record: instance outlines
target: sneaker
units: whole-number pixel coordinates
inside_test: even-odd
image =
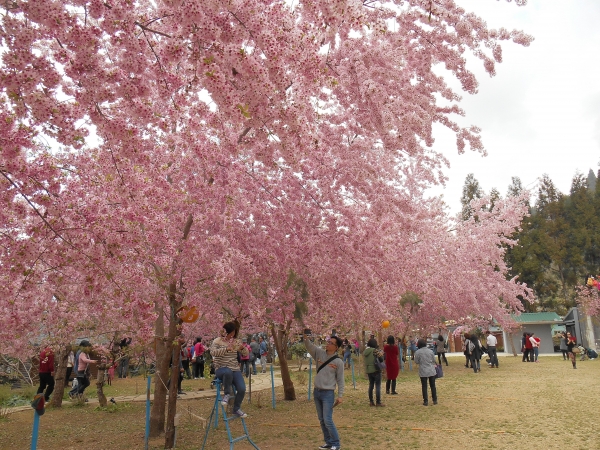
[[[336,446],[332,446],[331,448],[330,446],[330,450],[340,450],[341,447]]]
[[[221,404],[225,406],[227,406],[229,401],[230,395],[226,394],[222,397],[221,402]]]
[[[202,378],[202,380],[206,378],[204,377],[200,377],[201,380]]]
[[[233,412],[234,415],[241,418],[246,418],[247,416],[246,412],[245,414],[241,409],[237,409],[239,410]]]
[[[433,405],[437,405],[438,404],[437,400],[434,400],[433,403]]]
[[[317,448],[323,450],[327,449],[331,449],[332,448],[331,445],[327,444],[324,444]]]

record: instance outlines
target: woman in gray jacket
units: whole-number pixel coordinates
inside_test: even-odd
[[[437,406],[437,393],[435,384],[436,374],[435,366],[436,366],[434,353],[428,348],[425,339],[419,339],[417,345],[418,349],[415,353],[414,358],[415,363],[419,366],[418,370],[421,381],[423,398],[423,405],[428,407],[428,398],[427,383],[429,380],[429,385],[431,389],[433,404]]]
[[[378,342],[374,339],[370,339],[367,343],[367,347],[363,353],[365,365],[365,371],[367,374],[369,381],[369,386],[368,395],[369,393],[370,406],[383,407],[384,406],[381,402],[381,372],[375,365],[375,358],[383,358],[383,352],[378,347]],[[375,397],[376,403],[374,402],[373,393],[375,387]]]

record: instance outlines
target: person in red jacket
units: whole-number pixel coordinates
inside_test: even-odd
[[[54,375],[54,355],[52,349],[47,345],[40,353],[39,373],[40,385],[37,391],[37,394],[45,393],[44,394],[45,401],[48,402],[51,395],[54,389],[55,384]]]
[[[397,395],[396,388],[396,380],[399,373],[399,350],[392,335],[388,335],[387,342],[383,349],[385,357],[386,369],[386,374],[387,378],[386,383],[386,394]]]

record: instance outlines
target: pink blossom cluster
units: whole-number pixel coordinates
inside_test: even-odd
[[[155,319],[162,314],[172,323],[179,305],[194,305],[202,312],[200,321],[188,330],[215,333],[224,319],[235,316],[254,326],[292,320],[300,302],[306,305],[305,321],[315,326],[380,323],[382,315],[425,326],[437,324],[441,318],[471,321],[505,320],[531,292],[516,280],[506,280],[502,253],[525,210],[515,201],[498,202],[494,211],[480,214],[477,222],[456,223],[446,215],[442,202],[424,198],[425,188],[444,181],[445,155],[432,150],[434,122],[455,132],[458,150],[484,151],[477,127],[460,127],[451,116],[462,113],[458,96],[432,68],[440,63],[459,80],[464,91],[475,94],[478,82],[465,65],[467,52],[479,58],[491,76],[502,57],[501,40],[528,45],[532,38],[518,31],[488,30],[484,21],[448,0],[437,2],[413,0],[382,3],[345,0],[285,2],[265,0],[139,0],[135,2],[92,0],[18,0],[8,3],[1,20],[0,165],[3,207],[0,213],[0,338],[16,348],[45,335],[64,343],[80,333],[128,332],[146,340],[153,338]],[[418,293],[422,303],[409,309],[398,301],[408,291]]]

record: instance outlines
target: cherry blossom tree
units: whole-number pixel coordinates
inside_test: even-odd
[[[466,64],[467,53],[477,57],[491,76],[502,59],[502,40],[528,45],[532,38],[518,31],[489,30],[484,21],[450,1],[409,0],[384,3],[351,0],[283,2],[251,0],[141,0],[134,2],[91,0],[16,0],[5,3],[0,30],[3,48],[0,83],[1,172],[3,192],[1,269],[3,328],[25,334],[29,316],[52,315],[46,326],[56,329],[76,312],[83,325],[94,318],[108,324],[135,323],[139,338],[156,341],[160,374],[166,374],[170,356],[176,363],[182,326],[177,313],[184,305],[197,307],[212,327],[231,314],[250,321],[266,321],[289,332],[299,303],[305,306],[304,321],[320,326],[324,317],[341,323],[350,317],[374,324],[397,309],[402,294],[414,290],[423,301],[412,313],[418,323],[433,324],[440,316],[500,320],[520,306],[515,297],[528,291],[514,280],[503,279],[502,249],[521,209],[499,202],[475,221],[452,225],[439,200],[425,200],[425,188],[444,181],[445,156],[433,150],[432,124],[439,123],[455,132],[458,151],[484,151],[477,127],[460,127],[452,115],[462,115],[458,96],[434,70],[438,65],[460,81],[463,91],[474,94],[478,83]],[[165,447],[173,446],[176,378],[172,379]],[[162,431],[165,391],[157,386],[154,430]],[[45,139],[52,151],[40,147]]]

